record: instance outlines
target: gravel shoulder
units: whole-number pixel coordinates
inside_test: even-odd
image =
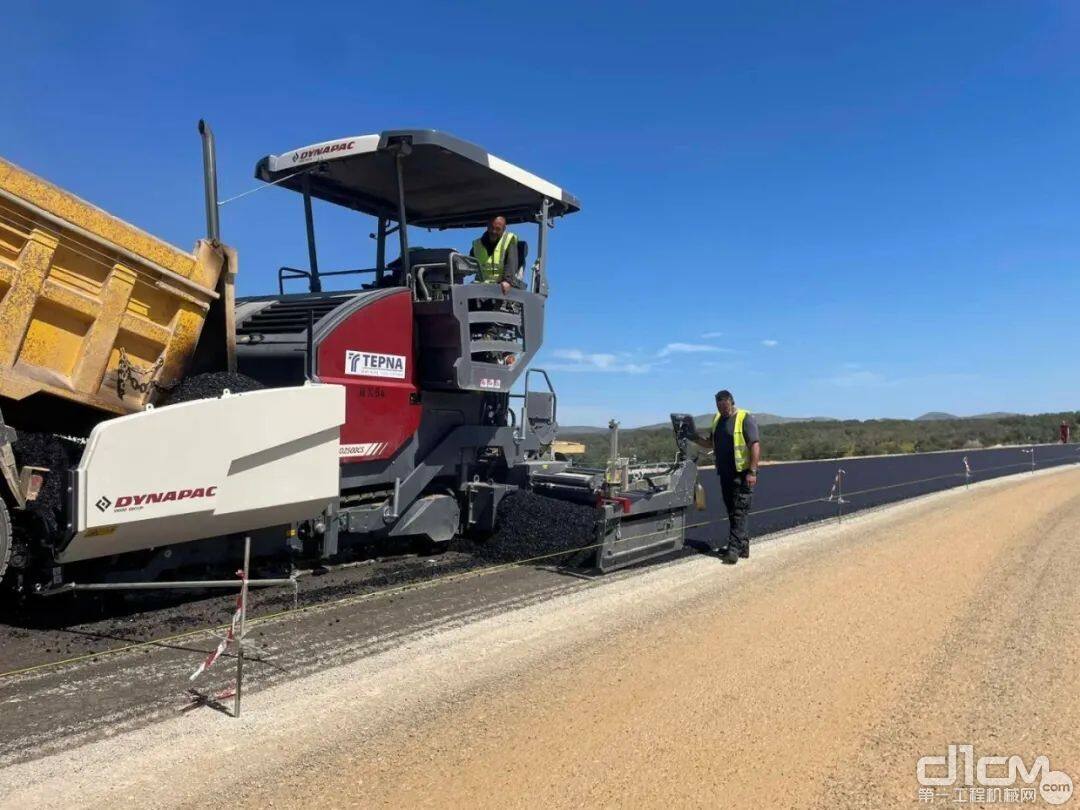
[[[252,694],[239,721],[205,709],[0,771],[0,806],[96,806],[134,801],[143,806],[578,806],[692,805],[741,807],[882,806],[916,803],[915,759],[957,742],[972,743],[979,754],[1049,755],[1053,767],[1080,778],[1080,645],[1080,470],[1068,468],[956,490],[830,525],[794,532],[754,548],[754,558],[731,569],[706,556],[682,559],[471,622],[414,635],[391,649]]]

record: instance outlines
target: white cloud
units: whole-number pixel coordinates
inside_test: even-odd
[[[719,331],[711,331],[700,334],[701,339],[707,340],[722,337],[724,333]]]
[[[640,363],[628,362],[625,355],[618,355],[610,353],[590,353],[577,349],[559,349],[552,352],[552,357],[568,362],[545,365],[549,370],[576,372],[607,372],[637,374],[648,372],[652,366],[648,363]]]
[[[779,341],[771,339],[766,339],[761,341],[761,345],[767,348],[771,348],[775,347],[779,345]]]
[[[676,342],[672,342],[663,347],[657,354],[658,357],[665,357],[679,353],[732,353],[733,350],[706,344],[697,344]]]
[[[589,352],[579,348],[557,349],[551,352],[550,357],[558,362],[554,364],[547,363],[547,368],[560,371],[583,372],[607,372],[637,374],[643,374],[668,364],[672,355],[691,354],[736,354],[734,350],[708,344],[676,342],[670,342],[654,353],[646,354],[641,351],[634,353]]]

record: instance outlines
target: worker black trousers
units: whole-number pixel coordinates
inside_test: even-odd
[[[737,474],[733,477],[721,474],[719,476],[723,498],[729,520],[728,547],[743,552],[749,549],[749,541],[748,521],[752,500],[752,489],[746,482],[744,474]]]

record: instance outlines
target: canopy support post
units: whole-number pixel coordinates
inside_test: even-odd
[[[386,216],[378,216],[377,244],[376,265],[376,278],[377,286],[381,287],[384,277],[386,264],[385,259],[387,220]]]
[[[403,285],[410,286],[411,271],[407,230],[407,220],[405,204],[405,193],[403,175],[403,163],[405,156],[411,152],[411,147],[405,143],[397,143],[395,147],[395,158],[398,204],[398,227],[400,250],[400,258],[403,276]]]
[[[547,233],[549,226],[549,214],[550,202],[548,198],[544,197],[538,219],[537,262],[537,267],[533,282],[533,290],[543,296],[548,296],[548,286],[546,274],[547,242]]]
[[[306,230],[309,259],[309,292],[318,293],[322,292],[322,287],[318,269],[313,218],[310,182],[310,175],[305,173],[302,180]]]

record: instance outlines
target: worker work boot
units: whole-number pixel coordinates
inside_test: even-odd
[[[741,555],[739,549],[730,545],[722,551],[720,556],[724,564],[733,565],[737,563]]]
[[[749,543],[747,543],[741,547],[739,553],[739,557],[743,559],[748,559],[750,556],[750,550]]]

